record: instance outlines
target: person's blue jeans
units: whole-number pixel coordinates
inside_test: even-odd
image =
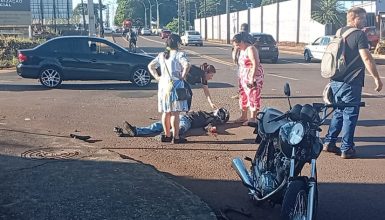
[[[163,132],[163,127],[161,121],[157,121],[146,127],[136,127],[136,132],[137,136],[139,136],[153,134],[159,133]],[[179,117],[180,117],[179,131],[180,135],[184,135],[191,127],[191,123],[189,119],[184,115],[180,115]]]
[[[341,147],[340,148],[342,152],[346,151],[350,148],[354,148],[354,134],[358,119],[360,107],[359,106],[355,107],[347,107],[343,109],[337,109],[334,111],[328,131],[328,132],[325,138],[325,144],[335,144],[337,140],[339,134],[341,133],[342,139]],[[362,87],[353,85],[345,84],[343,82],[331,81],[331,87],[334,95],[334,99],[336,102],[355,103],[361,102]]]

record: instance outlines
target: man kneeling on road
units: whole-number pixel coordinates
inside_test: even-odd
[[[191,128],[203,128],[214,133],[215,133],[215,126],[226,123],[229,119],[230,115],[228,110],[224,108],[220,108],[212,112],[200,111],[192,111],[185,114],[180,114],[180,121],[179,128],[180,136],[185,136],[186,132]],[[125,121],[123,125],[124,129],[127,133],[124,133],[123,129],[119,127],[115,127],[114,131],[120,136],[130,136],[128,137],[142,136],[152,134],[158,134],[164,131],[163,129],[161,121],[157,121],[146,127],[137,127],[132,125]],[[165,142],[171,142],[171,137],[169,141],[163,134],[160,141]],[[188,141],[184,138],[181,138],[184,142]]]

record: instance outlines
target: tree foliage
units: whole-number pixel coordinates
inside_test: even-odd
[[[343,26],[345,21],[345,12],[344,14],[345,9],[342,3],[338,0],[321,0],[316,2],[313,8],[312,18],[318,22],[322,24],[331,24],[339,26]]]

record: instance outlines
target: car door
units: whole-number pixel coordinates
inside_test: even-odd
[[[128,72],[130,68],[128,57],[128,52],[108,41],[101,39],[89,39],[88,44],[91,48],[95,47],[95,49],[90,49],[89,52],[91,71],[89,74],[89,78],[93,80],[110,80],[129,79],[129,74]]]
[[[330,42],[331,38],[330,40],[330,37],[323,37],[321,41],[319,46],[318,47],[318,51],[319,51],[317,55],[319,56],[316,58],[321,60],[325,51],[326,51],[326,48]]]
[[[308,46],[310,50],[313,57],[314,58],[319,59],[316,57],[319,57],[319,46],[321,42],[322,38],[323,37],[321,37],[317,38],[310,46]]]
[[[91,56],[90,49],[90,45],[89,47],[87,38],[74,38],[72,41],[72,47],[74,48],[71,52],[71,54],[74,60],[74,64],[72,69],[68,73],[68,79],[73,80],[88,80],[92,79],[93,74],[93,69],[94,67],[92,61],[95,59]]]
[[[76,61],[72,55],[73,46],[71,40],[67,38],[61,38],[50,41],[38,48],[39,54],[42,54],[44,58],[44,65],[51,65],[58,66],[62,71],[63,77],[66,78],[73,72],[76,71]]]

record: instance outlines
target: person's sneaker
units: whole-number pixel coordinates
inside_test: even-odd
[[[356,153],[355,149],[351,148],[350,148],[346,151],[341,152],[341,158],[345,159],[349,159],[354,158]]]
[[[340,147],[339,149],[335,144],[333,144],[327,143],[329,144],[324,144],[323,148],[323,152],[324,151],[332,153],[339,154],[341,153]]]
[[[124,121],[123,126],[124,128],[127,132],[128,136],[133,137],[135,137],[137,135],[136,132],[136,128],[137,127],[133,126],[126,121]]]
[[[181,138],[177,139],[174,139],[176,138],[172,139],[172,143],[175,144],[186,143],[187,141],[187,139],[179,137]]]
[[[123,130],[123,129],[117,126],[118,127],[114,127],[113,131],[115,132],[118,137],[122,137],[124,135]]]
[[[161,136],[161,140],[159,141],[164,142],[170,142],[174,139],[170,136],[170,137],[165,136],[167,135],[162,134]]]

